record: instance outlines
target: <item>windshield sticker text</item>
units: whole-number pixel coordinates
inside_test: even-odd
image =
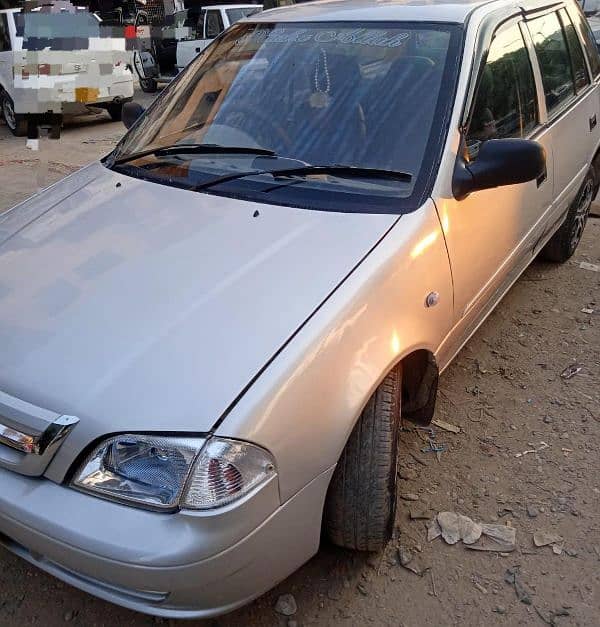
[[[404,45],[410,37],[410,32],[392,32],[375,29],[360,28],[356,29],[339,31],[333,30],[297,29],[279,29],[271,30],[261,29],[248,34],[236,40],[236,45],[241,46],[265,43],[306,43],[312,41],[323,44],[337,43],[347,45],[358,45],[388,48],[395,48]]]

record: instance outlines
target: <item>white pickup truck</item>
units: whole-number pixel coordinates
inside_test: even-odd
[[[114,120],[121,119],[122,104],[133,97],[133,76],[127,66],[130,54],[125,50],[125,38],[100,37],[100,19],[86,11],[63,13],[22,12],[18,9],[0,10],[0,106],[7,126],[14,135],[23,136],[27,134],[28,117],[36,114],[40,121],[51,117],[53,125],[60,127],[62,114],[76,113],[89,105],[105,108]]]
[[[184,67],[214,39],[233,24],[239,20],[254,14],[262,10],[262,5],[252,4],[225,4],[202,7],[198,12],[193,12],[189,9],[185,11],[186,15],[181,29],[183,33],[178,37],[177,52],[177,67],[180,71]]]

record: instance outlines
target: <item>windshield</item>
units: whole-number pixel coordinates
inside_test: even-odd
[[[399,211],[399,206],[419,200],[437,159],[454,90],[460,32],[458,26],[417,23],[370,24],[365,28],[354,23],[298,24],[239,24],[234,26],[193,63],[166,91],[117,147],[109,162],[125,173],[169,185],[197,188],[218,176],[225,178],[221,184],[205,188],[207,192],[278,204],[343,211]],[[239,154],[164,151],[160,154],[147,154],[151,150],[176,144],[258,148],[272,151],[273,157]],[[338,171],[308,173],[275,180],[267,172],[303,166],[346,166]],[[369,176],[368,170],[404,173],[396,177]],[[118,165],[114,162],[139,153],[146,154]]]
[[[24,46],[32,50],[31,44],[37,41],[52,42],[54,48],[62,49],[60,46],[61,40],[77,38],[100,37],[100,22],[94,15],[84,11],[79,11],[75,13],[54,13],[36,12],[20,13],[15,16],[17,35],[24,37],[25,43],[30,45]]]
[[[230,25],[244,18],[252,15],[261,11],[263,7],[259,6],[254,6],[252,7],[239,7],[231,9],[227,9],[226,11]]]

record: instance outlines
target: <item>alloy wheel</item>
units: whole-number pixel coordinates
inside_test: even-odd
[[[2,100],[2,109],[4,118],[8,127],[13,131],[15,130],[16,126],[16,117],[12,103],[9,98],[5,96]]]
[[[573,225],[571,232],[570,244],[571,250],[575,250],[582,236],[587,220],[592,201],[593,201],[593,191],[594,187],[592,179],[588,177],[585,182],[584,186],[580,193],[577,209],[574,216]]]

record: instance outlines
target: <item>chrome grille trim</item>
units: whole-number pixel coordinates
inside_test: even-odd
[[[4,424],[0,422],[0,443],[4,444],[10,447],[27,454],[43,455],[49,447],[61,440],[70,432],[79,421],[77,417],[64,415],[58,418],[47,426],[45,430],[38,435],[34,436]]]
[[[0,391],[0,467],[28,476],[41,476],[45,471],[64,440],[79,422],[79,418],[71,415],[61,414],[42,408]]]

